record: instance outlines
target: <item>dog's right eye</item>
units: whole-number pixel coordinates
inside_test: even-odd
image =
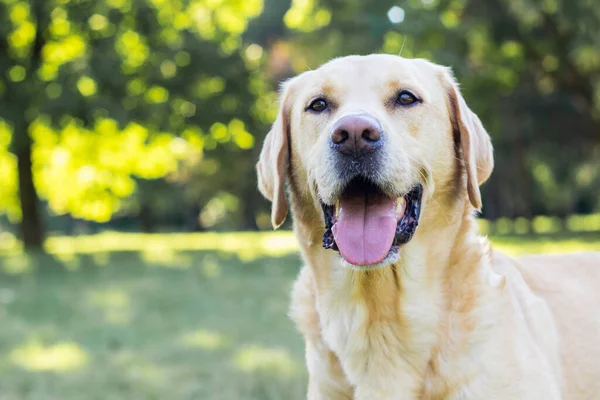
[[[312,101],[307,108],[307,110],[310,110],[316,112],[321,112],[327,109],[328,105],[326,101],[321,98],[319,98]]]
[[[409,106],[414,104],[418,102],[422,102],[421,100],[417,98],[414,94],[406,90],[402,90],[398,95],[396,102],[398,105],[405,106]]]

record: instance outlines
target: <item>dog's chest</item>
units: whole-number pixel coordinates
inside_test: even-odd
[[[373,309],[364,301],[348,298],[343,301],[339,297],[332,302],[325,301],[318,305],[324,343],[337,355],[349,383],[359,390],[372,390],[366,398],[387,398],[386,393],[416,392],[422,380],[426,365],[429,344],[412,338],[397,316],[398,310],[388,309],[373,316]]]

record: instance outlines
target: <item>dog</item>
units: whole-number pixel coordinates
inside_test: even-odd
[[[290,209],[304,264],[293,289],[290,313],[305,341],[309,399],[511,399],[600,399],[600,253],[512,258],[493,250],[487,239],[479,235],[475,215],[482,205],[479,187],[493,171],[492,143],[479,118],[468,108],[450,69],[422,59],[407,59],[389,54],[336,58],[317,69],[303,73],[283,84],[278,116],[266,138],[257,165],[259,191],[272,202],[272,227],[280,227]]]

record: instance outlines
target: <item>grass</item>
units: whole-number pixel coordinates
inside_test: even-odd
[[[293,236],[288,232],[264,234],[250,233],[226,234],[175,234],[153,235],[111,233],[73,238],[55,237],[46,242],[49,256],[32,256],[23,254],[14,238],[5,235],[0,239],[0,400],[53,399],[69,400],[92,399],[225,399],[304,399],[306,378],[301,339],[286,316],[289,290],[300,265]],[[526,236],[502,236],[492,239],[497,247],[512,254],[600,250],[600,232],[574,235]]]

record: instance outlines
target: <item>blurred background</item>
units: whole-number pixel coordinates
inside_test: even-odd
[[[278,85],[287,78],[338,56],[379,52],[425,58],[453,67],[469,105],[482,119],[494,142],[496,167],[483,192],[482,229],[499,248],[512,254],[600,250],[600,2],[593,0],[286,0],[0,0],[0,399],[301,399],[306,393],[302,341],[286,316],[289,288],[301,264],[289,224],[276,234],[269,231],[269,204],[257,193],[254,166],[264,137],[276,114]]]

